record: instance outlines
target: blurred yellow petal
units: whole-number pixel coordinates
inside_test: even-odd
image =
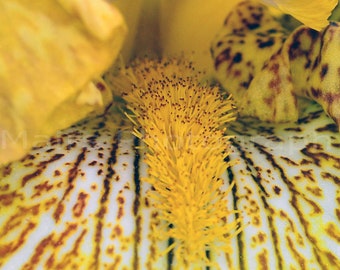
[[[242,0],[213,0],[209,1],[199,0],[159,0],[159,9],[160,45],[161,53],[165,56],[173,55],[177,56],[184,52],[187,58],[189,53],[191,57],[199,66],[204,66],[209,74],[213,67],[209,49],[211,40],[213,39],[217,30],[222,26],[227,14],[231,12],[238,3],[242,2]],[[313,1],[304,0],[300,1],[296,0],[256,0],[258,1],[277,8],[284,12],[293,16],[308,26],[319,30],[327,25],[327,19],[338,2],[337,0],[311,0]]]
[[[135,42],[138,31],[140,19],[141,17],[143,4],[145,0],[116,0],[112,1],[115,5],[120,11],[124,17],[128,28],[128,33],[124,42],[124,45],[122,49],[121,54],[123,58],[126,62],[130,61],[133,56],[135,48]]]
[[[90,34],[101,40],[105,40],[109,38],[116,27],[121,25],[122,22],[121,19],[117,20],[118,13],[112,9],[112,7],[108,3],[104,1],[82,0],[58,0],[61,6],[71,14],[79,17],[86,28]]]
[[[0,33],[1,38],[0,51],[0,163],[20,158],[34,143],[38,137],[48,136],[82,118],[99,106],[98,102],[83,104],[79,103],[72,109],[73,105],[72,100],[76,101],[81,89],[110,66],[120,50],[126,31],[124,19],[116,8],[106,2],[100,0],[96,1],[43,1],[1,1],[0,6],[0,16],[1,20]],[[59,118],[58,125],[54,123],[49,123],[51,118]],[[64,109],[56,112],[57,108],[67,108],[67,114],[63,114]],[[92,94],[96,91],[92,89]]]
[[[56,127],[64,127],[66,122],[70,123],[74,123],[79,120],[87,116],[94,111],[98,114],[104,112],[111,103],[112,105],[112,94],[111,90],[106,85],[103,80],[99,78],[89,83],[84,87],[75,95],[71,96],[66,100],[61,103],[51,112],[42,128],[41,133],[44,134],[49,134],[53,131],[55,131]],[[33,139],[33,145],[46,142],[41,139],[49,139],[50,136],[43,136],[45,137],[38,136],[39,141]]]
[[[327,20],[331,13],[338,3],[337,0],[290,0],[261,0],[267,4],[278,8],[285,13],[289,14],[293,16],[307,26],[316,30],[320,30],[329,24]]]
[[[163,0],[160,3],[160,44],[162,54],[166,56],[177,56],[183,52],[187,54],[186,57],[190,57],[200,66],[212,70],[213,64],[209,50],[211,42],[215,35],[217,30],[222,26],[226,16],[240,0],[229,1],[223,0],[213,0],[209,1],[201,0],[175,0],[171,1]]]

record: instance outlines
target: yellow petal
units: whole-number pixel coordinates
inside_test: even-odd
[[[83,106],[74,106],[78,109],[70,115],[71,110],[67,108],[68,113],[63,115],[63,110],[57,112],[58,108],[73,107],[71,100],[76,102],[79,90],[109,67],[120,50],[126,32],[126,28],[123,18],[117,9],[103,1],[75,1],[1,1],[0,6],[0,17],[2,21],[0,28],[0,87],[0,163],[19,158],[33,145],[37,137],[45,137],[83,117],[98,106],[90,107],[88,103]],[[57,124],[48,122],[57,115],[59,119]]]
[[[106,85],[102,79],[97,79],[87,84],[84,88],[82,88],[77,94],[70,97],[66,100],[59,104],[50,114],[41,130],[41,134],[49,134],[53,131],[57,131],[55,127],[64,127],[66,123],[74,123],[80,119],[82,119],[89,114],[95,109],[95,113],[99,114],[100,113],[104,112],[109,105],[112,104],[112,92]],[[39,136],[40,141],[34,140],[33,145],[44,143],[44,139],[49,139],[48,135],[43,137]]]
[[[215,61],[216,77],[227,91],[232,94],[237,108],[242,116],[251,116],[259,118],[263,121],[278,122],[296,121],[298,117],[297,103],[296,98],[293,94],[293,85],[291,79],[288,55],[282,55],[278,53],[287,35],[285,30],[272,16],[267,7],[256,1],[246,1],[241,3],[229,14],[223,27],[216,37],[212,44],[212,55]]]
[[[304,26],[297,28],[287,39],[283,48],[283,52],[290,56],[290,62],[292,78],[296,95],[302,96],[315,101],[319,103],[327,114],[334,120],[338,127],[340,127],[340,114],[339,63],[339,56],[338,56],[340,37],[340,24],[334,21],[330,26],[319,32],[316,32]]]
[[[307,26],[316,30],[320,30],[325,27],[328,23],[327,19],[331,14],[332,10],[334,9],[338,2],[337,0],[284,0],[263,0],[261,1],[267,4],[278,8],[285,13],[289,14],[293,16]]]
[[[212,48],[212,54],[215,61],[216,77],[227,91],[232,94],[241,115],[256,117],[264,121],[277,122],[283,122],[296,121],[303,104],[298,97],[303,97],[318,102],[339,127],[340,123],[339,94],[339,59],[338,55],[340,35],[340,24],[333,22],[323,30],[318,32],[306,26],[300,26],[290,34],[285,30],[262,4],[256,2],[246,1],[237,6],[228,16],[225,24],[214,41]]]
[[[124,60],[124,61],[128,62],[133,55],[135,47],[135,41],[136,35],[138,31],[139,23],[142,10],[142,4],[145,0],[115,0],[114,3],[115,5],[120,11],[124,17],[128,28],[128,33],[124,42],[124,45],[122,49],[121,54]]]
[[[209,1],[201,0],[176,0],[172,1],[160,1],[160,35],[161,51],[164,56],[177,56],[184,52],[187,58],[192,52],[196,52],[190,56],[198,65],[207,69],[207,74],[211,70],[212,72],[213,65],[209,50],[211,41],[214,37],[216,32],[221,26],[226,16],[240,0],[227,1],[225,0],[213,0]]]
[[[120,27],[122,22],[121,18],[117,20],[117,16],[120,16],[118,12],[113,9],[108,3],[104,1],[82,0],[57,0],[63,8],[68,11],[71,15],[75,15],[80,18],[89,33],[95,37],[99,39],[104,40],[109,39],[111,35],[115,28]]]

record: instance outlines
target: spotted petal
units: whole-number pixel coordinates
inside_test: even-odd
[[[158,241],[153,233],[159,224],[157,210],[152,207],[146,195],[151,186],[139,180],[148,172],[143,162],[144,150],[140,141],[132,136],[130,131],[121,131],[112,124],[112,115],[106,115],[88,119],[57,134],[46,145],[34,149],[22,160],[2,168],[0,182],[0,268],[5,269],[75,269],[170,269],[173,264],[171,254],[161,254],[173,240]],[[340,164],[339,154],[340,136],[334,124],[317,104],[311,104],[296,124],[273,125],[247,120],[237,122],[230,127],[236,137],[232,140],[233,152],[229,157],[230,161],[238,159],[240,163],[227,170],[223,176],[225,188],[234,179],[235,185],[228,199],[229,207],[241,210],[244,230],[232,240],[233,252],[229,254],[209,254],[210,258],[224,269],[263,269],[264,264],[270,269],[336,269],[340,267],[340,190],[339,186]]]
[[[254,1],[246,1],[239,4],[227,17],[224,25],[212,43],[212,53],[215,65],[216,77],[226,90],[233,95],[236,104],[241,115],[254,116],[264,121],[279,122],[297,121],[301,104],[298,96],[317,101],[339,126],[340,120],[339,97],[339,65],[338,56],[340,32],[340,23],[334,22],[319,32],[305,26],[300,26],[289,34],[265,6]]]

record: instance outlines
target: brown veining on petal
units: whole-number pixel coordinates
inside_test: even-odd
[[[119,209],[118,207],[118,211],[117,218],[119,221],[124,214],[124,207],[125,199],[122,197],[118,197],[117,200]]]
[[[328,124],[323,127],[320,127],[316,128],[316,131],[319,132],[329,131],[334,133],[338,133],[338,128],[336,124],[332,123],[330,124]]]
[[[145,176],[142,145],[135,153],[133,138],[127,143],[122,139],[113,142],[114,133],[107,128],[111,120],[89,120],[60,133],[63,140],[53,138],[54,148],[50,144],[34,150],[24,160],[10,165],[7,173],[0,172],[0,268],[7,269],[15,262],[20,270],[25,264],[27,269],[100,269],[172,269],[174,265],[168,266],[169,262],[175,263],[171,257],[158,256],[169,245],[166,241],[161,243],[154,233],[157,226],[162,226],[152,202],[145,194],[152,188],[137,181]],[[340,246],[340,173],[337,165],[340,140],[339,134],[325,129],[333,122],[315,105],[311,106],[297,124],[272,125],[245,118],[233,124],[231,130],[236,136],[233,140],[233,152],[228,160],[232,161],[238,159],[239,163],[229,168],[223,181],[236,182],[228,201],[234,209],[238,209],[244,223],[244,229],[233,241],[234,251],[230,254],[220,254],[219,261],[237,269],[252,270],[265,266],[270,269],[339,269],[340,261],[335,247]],[[34,173],[40,164],[46,166],[39,175],[30,179],[22,187],[22,177]],[[64,207],[57,222],[53,216],[60,202]],[[77,169],[70,173],[77,159],[84,150],[84,156]],[[45,163],[58,153],[65,155],[50,163]],[[91,148],[85,139],[89,137],[95,137]],[[214,261],[218,256],[210,252],[210,256]],[[116,142],[116,155],[111,153]],[[139,162],[134,156],[137,152],[140,156]],[[69,175],[76,177],[69,182]],[[101,126],[99,134],[93,134]],[[139,197],[136,205],[136,192]],[[106,125],[98,124],[104,121]]]
[[[22,179],[22,186],[25,186],[27,182],[34,178],[35,178],[41,175],[43,171],[42,169],[38,169],[32,173],[29,174],[24,176]]]
[[[2,204],[4,206],[10,205],[12,204],[14,200],[19,199],[19,200],[24,198],[24,196],[16,191],[12,191],[12,192],[0,194],[0,205]]]
[[[328,172],[322,172],[321,175],[323,178],[323,179],[328,180],[328,179],[333,181],[336,185],[340,185],[340,177],[336,175],[332,174]]]
[[[53,187],[53,184],[50,184],[49,181],[45,181],[45,182],[38,184],[34,186],[35,193],[31,196],[31,198],[38,197],[42,195],[42,193],[50,191]]]
[[[9,164],[1,168],[2,177],[5,177],[11,174],[12,170],[11,165]]]
[[[107,173],[103,181],[102,190],[100,198],[100,204],[98,210],[96,214],[96,223],[94,239],[93,240],[95,244],[93,257],[93,261],[91,267],[97,269],[100,264],[100,254],[102,251],[101,245],[103,241],[103,226],[104,228],[103,220],[109,206],[108,203],[108,197],[110,193],[111,189],[111,181],[115,173],[113,167],[117,161],[117,151],[119,143],[119,134],[117,133],[113,139],[111,147],[110,155],[107,162],[108,166],[107,169]]]
[[[9,254],[10,254],[18,250],[24,243],[29,236],[31,232],[36,226],[37,225],[31,222],[29,222],[21,227],[23,228],[22,229],[19,235],[17,235],[17,239],[9,243],[0,243],[0,257],[5,257]],[[4,228],[1,230],[0,239],[3,239],[3,236],[5,236],[15,227],[19,225],[23,225],[18,222],[17,224],[6,224]],[[1,262],[0,265],[1,267]]]
[[[315,177],[313,173],[313,170],[311,169],[307,170],[300,170],[304,178],[310,180],[312,182],[316,182]]]
[[[83,192],[80,192],[78,195],[77,201],[75,205],[73,207],[73,212],[74,216],[79,217],[81,216],[87,204],[87,199],[89,195]]]
[[[266,216],[270,230],[269,233],[272,239],[274,249],[277,256],[276,261],[277,259],[277,266],[282,269],[282,262],[283,260],[282,255],[279,251],[278,243],[279,236],[276,231],[272,216],[274,214],[272,208],[268,206],[267,196],[268,194],[261,183],[261,179],[257,179],[253,174],[252,176],[253,180],[259,188],[263,194],[260,198],[261,206],[260,208],[257,201],[251,200],[249,201],[249,205],[245,209],[246,213],[250,216],[251,220],[252,227],[261,227],[264,223],[259,215],[259,210],[262,208],[266,210],[267,216]],[[247,150],[242,148],[242,146],[235,141],[237,140],[232,139],[233,144],[239,152],[242,159],[247,162],[246,168],[248,172],[244,174],[252,173],[250,168],[254,166],[255,162],[252,158],[247,155]],[[261,260],[266,260],[264,254],[260,254],[258,258],[261,258]],[[258,147],[263,148],[263,146],[257,145]],[[255,173],[258,175],[258,171]],[[240,236],[242,237],[242,232]],[[242,252],[240,255],[242,256]]]
[[[292,239],[289,237],[287,237],[288,246],[289,246],[292,252],[291,251],[292,256],[296,258],[296,259],[299,263],[300,268],[304,270],[307,270],[308,268],[308,263],[303,256],[300,255],[298,251],[294,247],[293,239]]]
[[[85,158],[85,154],[88,148],[84,147],[83,147],[81,152],[78,156],[71,169],[69,169],[68,176],[68,186],[64,193],[62,198],[59,202],[53,215],[56,222],[58,222],[65,208],[64,201],[67,197],[68,195],[74,187],[72,183],[74,181],[78,174],[78,168],[80,164]]]
[[[44,253],[46,248],[50,245],[51,245],[52,241],[54,235],[52,234],[48,236],[40,241],[35,248],[34,251],[33,255],[28,263],[24,265],[24,268],[27,269],[33,270],[38,263],[40,259],[40,258]]]
[[[340,157],[335,155],[329,154],[324,151],[323,145],[315,143],[308,143],[305,148],[300,151],[307,156],[311,159],[312,159],[315,164],[321,167],[323,162],[329,162],[335,168],[339,169],[340,167]]]
[[[333,224],[328,224],[327,229],[326,227],[326,231],[330,236],[330,237],[334,238],[337,242],[340,242],[340,231],[338,227],[334,227],[336,226]]]
[[[286,161],[288,165],[293,166],[299,166],[299,164],[298,164],[294,161],[288,158],[289,157],[281,156],[280,158]]]
[[[291,198],[290,201],[291,205],[296,212],[304,229],[304,232],[308,240],[318,249],[319,244],[317,238],[311,233],[310,228],[310,224],[306,216],[303,215],[303,210],[301,203],[303,202],[307,204],[312,210],[312,214],[319,215],[324,212],[318,204],[318,203],[304,196],[294,187],[294,183],[287,177],[285,169],[279,166],[276,161],[274,156],[269,153],[264,147],[257,144],[255,144],[258,148],[261,153],[265,155],[266,158],[279,173],[282,179],[285,183],[289,189],[291,194]],[[316,249],[314,249],[314,254],[320,264],[324,264],[323,263]]]
[[[269,258],[268,257],[267,252],[268,251],[264,250],[260,253],[259,252],[258,258],[257,258],[259,262],[259,263],[262,267],[263,270],[269,270],[268,263]]]
[[[139,138],[135,138],[134,141],[134,151],[135,153],[133,177],[135,186],[135,192],[136,196],[133,203],[133,214],[136,216],[135,223],[136,228],[135,235],[134,253],[133,264],[134,269],[138,268],[139,262],[140,260],[138,252],[138,246],[140,243],[141,225],[141,221],[142,217],[140,212],[139,214],[140,203],[141,205],[140,198],[140,194],[141,186],[139,168],[140,170],[140,154],[138,148],[140,144]]]
[[[58,160],[64,156],[64,154],[54,154],[50,159],[42,161],[37,165],[37,169],[32,173],[25,175],[22,179],[22,186],[25,186],[27,182],[41,175],[45,169],[48,164],[53,163],[53,162]]]

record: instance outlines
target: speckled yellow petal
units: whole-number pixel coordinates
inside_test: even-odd
[[[294,92],[298,95],[312,99],[318,102],[336,123],[340,128],[340,77],[339,79],[340,65],[339,63],[340,59],[339,53],[340,47],[340,23],[333,22],[321,32],[317,32],[307,27],[302,26],[295,30],[289,37],[284,44],[282,53],[289,55],[290,67],[291,67],[292,81],[294,85]]]
[[[147,176],[147,166],[143,161],[145,157],[145,147],[140,140],[131,135],[132,127],[124,127],[128,132],[117,131],[116,112],[86,120],[57,134],[42,147],[33,149],[22,161],[12,163],[0,170],[0,269],[174,269],[176,262],[172,253],[164,256],[164,250],[172,244],[173,239],[158,241],[155,232],[161,225],[158,218],[160,212],[152,206],[147,193],[153,188],[141,179]],[[296,124],[282,124],[276,125],[250,120],[233,123],[230,127],[236,137],[232,141],[232,153],[229,157],[229,163],[239,159],[239,164],[230,167],[222,176],[223,185],[226,189],[233,180],[235,185],[228,197],[228,208],[239,209],[244,227],[240,234],[232,238],[232,252],[224,254],[207,251],[208,257],[222,269],[262,270],[265,266],[269,269],[340,269],[340,162],[339,158],[340,134],[336,132],[336,127],[317,104],[311,104]]]
[[[256,117],[264,121],[279,122],[296,121],[298,117],[298,111],[296,101],[296,97],[292,94],[293,86],[290,75],[288,55],[282,55],[278,53],[288,33],[271,15],[266,6],[253,1],[247,1],[238,5],[227,17],[224,25],[212,43],[212,55],[214,59],[214,65],[216,72],[216,77],[226,90],[232,94],[240,114]]]
[[[59,107],[67,108],[70,99],[76,101],[80,93],[85,93],[81,88],[88,89],[87,86],[93,78],[100,75],[106,68],[110,66],[120,50],[126,31],[125,23],[118,10],[108,3],[101,0],[93,1],[40,1],[2,1],[0,5],[0,16],[1,20],[0,33],[0,129],[0,163],[19,158],[31,147],[38,138],[49,136],[54,132],[71,124],[74,120],[78,120],[99,107],[100,103],[89,101],[93,95],[87,97],[83,95],[82,102],[75,104],[76,110],[67,110],[69,114],[63,114],[63,110],[57,111]],[[58,124],[49,122],[53,114],[58,115]]]
[[[278,8],[285,13],[289,14],[293,16],[307,26],[316,30],[320,30],[329,24],[327,20],[331,13],[338,3],[338,0],[263,0],[261,1],[267,4]]]
[[[291,33],[286,32],[285,28],[278,23],[265,6],[255,2],[249,1],[240,4],[227,18],[225,24],[213,42],[212,49],[212,54],[215,61],[216,77],[227,91],[232,94],[239,109],[241,115],[256,117],[264,121],[277,122],[297,121],[300,107],[298,97],[311,99],[319,103],[333,120],[340,126],[340,104],[339,55],[340,27],[339,23],[333,22],[321,31],[316,31],[306,26],[300,26]]]

